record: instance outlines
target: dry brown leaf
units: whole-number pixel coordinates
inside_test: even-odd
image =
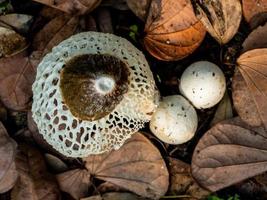
[[[90,181],[90,175],[86,169],[76,169],[61,173],[56,176],[61,190],[65,192],[70,194],[74,199],[79,199],[88,195],[88,191],[91,184]]]
[[[32,92],[31,87],[33,82],[35,78],[36,68],[32,66],[31,60],[27,57],[27,53],[25,51],[15,55],[11,57],[5,58],[0,59],[0,96],[1,100],[6,107],[13,110],[24,110],[29,109],[31,101]]]
[[[119,193],[114,192],[110,193],[107,193],[100,196],[100,195],[93,196],[85,198],[80,199],[83,200],[146,200],[146,199],[130,193]]]
[[[0,26],[9,28],[13,29],[18,32],[20,33],[24,33],[24,34],[28,33],[29,30],[33,21],[33,17],[29,15],[21,14],[11,13],[13,14],[9,14],[0,16]]]
[[[187,56],[193,52],[201,43],[204,38],[206,31],[204,27],[200,21],[196,17],[193,10],[190,0],[152,0],[149,14],[146,22],[145,29],[146,35],[144,39],[144,44],[147,50],[155,57],[161,60],[169,61],[174,60],[179,60]]]
[[[156,147],[152,145],[152,143],[140,133],[137,133],[130,139],[118,150],[103,154],[99,155],[91,156],[83,159],[86,163],[86,167],[90,174],[94,175],[95,178],[110,182],[142,196],[154,199],[158,199],[165,194],[168,188],[169,180],[168,170],[167,169],[165,163]]]
[[[109,33],[113,33],[113,29],[111,17],[110,11],[106,8],[101,8],[97,9],[96,15],[96,19],[99,29],[100,32]]]
[[[267,56],[267,48],[264,48],[260,49],[256,49],[248,51],[243,54],[238,58],[237,62],[239,71],[240,71],[245,81],[249,91],[250,92],[255,104],[261,120],[264,126],[267,128],[267,103],[266,105],[267,97],[267,62],[266,64]]]
[[[259,48],[266,48],[267,46],[267,33],[266,35],[267,29],[267,23],[263,26],[259,26],[257,29],[253,30],[245,40],[242,45],[243,49],[243,52],[254,49]]]
[[[56,173],[60,173],[68,170],[68,166],[59,158],[51,154],[46,153],[44,156],[45,156],[45,159],[47,164],[52,171]]]
[[[60,192],[56,180],[52,175],[47,172],[43,156],[41,154],[39,151],[29,146],[24,145],[20,145],[19,150],[16,157],[16,166],[19,173],[19,178],[15,186],[12,191],[11,196],[11,200],[39,200],[43,199],[50,200],[56,200],[60,199]]]
[[[9,190],[14,186],[18,176],[18,174],[14,164],[14,161],[16,149],[16,142],[11,138],[9,136],[5,128],[1,122],[0,123],[0,172],[0,193],[3,193],[8,191]]]
[[[241,181],[266,171],[267,169],[267,158],[266,149],[267,135],[263,127],[255,128],[247,125],[239,119],[235,119],[222,122],[217,124],[212,128],[201,138],[194,151],[191,167],[194,178],[204,187],[212,191],[216,191],[223,188]]]
[[[226,92],[223,98],[219,104],[212,121],[211,120],[210,126],[211,126],[219,122],[233,117],[233,113],[231,101],[229,96],[227,92]]]
[[[128,6],[134,14],[142,20],[145,21],[147,17],[149,11],[150,5],[152,0],[126,0]]]
[[[252,28],[254,28],[261,24],[261,23],[266,22],[267,18],[267,0],[242,0],[243,15],[244,15],[245,20],[249,23]]]
[[[210,192],[200,187],[191,175],[190,169],[190,165],[174,158],[169,158],[170,179],[170,186],[169,190],[172,195],[189,195],[191,199],[205,199],[210,193]],[[187,199],[189,198],[184,198]]]
[[[35,1],[60,10],[69,14],[78,15],[82,15],[86,13],[90,12],[98,6],[101,2],[101,0],[33,0]]]
[[[247,123],[252,126],[260,126],[262,123],[259,112],[258,111],[255,103],[251,93],[250,93],[246,83],[239,70],[237,68],[233,77],[232,88],[232,95],[234,107],[241,119]]]
[[[75,33],[76,33],[78,25],[79,25],[79,18],[66,15],[61,15],[53,19],[47,24],[44,26],[42,30],[38,32],[36,36],[34,38],[32,45],[34,51],[41,52],[41,56],[43,56],[49,52],[50,52],[53,47],[57,45],[62,41],[66,39]]]
[[[199,18],[213,38],[214,38],[221,44],[225,44],[229,42],[237,32],[242,18],[242,13],[241,4],[239,0],[218,0],[214,1],[206,0],[198,0],[196,6],[197,11],[195,15]]]

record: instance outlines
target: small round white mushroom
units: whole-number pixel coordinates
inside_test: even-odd
[[[201,61],[191,64],[183,73],[181,79],[179,88],[182,95],[186,97],[197,109],[202,109],[209,108],[217,104],[221,100],[224,95],[226,88],[226,83],[224,74],[218,66],[210,62],[206,61]]]
[[[194,135],[197,128],[198,123],[197,114],[193,106],[183,97],[179,95],[170,96],[164,97],[156,111],[152,116],[150,123],[150,130],[161,140],[166,143],[173,144],[181,144],[186,142],[190,140]]]

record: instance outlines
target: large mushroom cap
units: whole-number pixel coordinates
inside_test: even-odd
[[[210,62],[206,61],[199,61],[190,65],[183,73],[181,79],[179,88],[182,95],[186,97],[196,108],[201,109],[209,108],[215,105],[223,98],[226,88],[226,82],[224,74],[218,66]]]
[[[186,142],[190,140],[194,135],[197,129],[198,120],[196,111],[192,105],[183,97],[179,95],[168,96],[163,98],[159,105],[157,109],[152,116],[150,123],[150,130],[160,139],[164,142],[171,144],[181,144]]]
[[[158,95],[153,77],[144,55],[125,39],[109,34],[94,32],[85,32],[73,36],[54,47],[51,53],[47,54],[37,68],[37,74],[36,79],[33,85],[33,104],[32,108],[33,118],[45,140],[61,153],[70,157],[84,157],[90,154],[98,154],[113,149],[117,149],[134,133],[143,127],[144,123],[150,120],[151,116],[157,105]]]

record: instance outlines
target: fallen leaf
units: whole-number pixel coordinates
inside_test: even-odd
[[[242,11],[241,4],[239,0],[218,0],[214,1],[206,0],[198,0],[196,4],[196,11],[197,9],[196,16],[199,18],[213,38],[214,38],[221,44],[225,44],[229,42],[237,32],[241,21],[242,15]]]
[[[199,186],[195,180],[193,178],[190,171],[190,165],[181,161],[177,159],[169,157],[171,158],[167,159],[169,160],[170,178],[170,185],[169,192],[170,192],[172,196],[179,195],[186,195],[190,196],[191,199],[205,199],[210,193],[210,192]]]
[[[231,101],[229,96],[227,92],[226,92],[223,98],[219,104],[216,111],[212,121],[211,120],[210,126],[211,126],[219,122],[233,117],[233,113]]]
[[[6,58],[0,58],[0,96],[1,100],[6,107],[13,110],[25,110],[30,108],[31,99],[32,93],[32,84],[35,78],[36,68],[32,65],[31,61],[27,56],[27,52],[23,51],[13,56]]]
[[[165,194],[168,188],[169,180],[168,170],[167,169],[165,163],[160,154],[157,148],[146,138],[140,133],[137,133],[130,139],[118,150],[113,151],[99,155],[90,156],[83,159],[86,164],[86,167],[90,174],[94,177],[117,185],[144,197],[146,197],[154,199],[158,199]]]
[[[6,192],[12,188],[14,186],[17,179],[18,175],[16,168],[14,164],[14,161],[16,149],[16,142],[11,138],[9,136],[5,128],[1,122],[0,123],[0,156],[1,154],[0,161],[0,193],[2,193]]]
[[[106,8],[98,8],[96,12],[96,17],[97,15],[96,19],[99,29],[100,32],[109,33],[113,33],[113,29],[111,17],[110,11]]]
[[[74,199],[79,199],[83,197],[86,197],[88,194],[89,187],[91,186],[90,178],[91,176],[86,169],[75,169],[65,172],[61,173],[56,176],[58,182],[61,190],[65,192],[70,194]]]
[[[70,16],[64,14],[57,17],[53,19],[47,24],[43,27],[43,29],[39,31],[36,35],[33,40],[32,47],[36,55],[41,57],[50,52],[53,47],[57,45],[62,41],[66,39],[75,33],[76,33],[78,25],[79,25],[79,18]],[[37,53],[35,52],[40,52],[42,53]]]
[[[250,92],[255,104],[261,120],[264,126],[267,128],[267,106],[266,102],[267,98],[266,99],[267,91],[267,66],[266,62],[267,56],[267,48],[264,48],[260,49],[256,49],[248,51],[243,54],[238,58],[237,62],[239,71],[240,71],[245,81],[249,91]]]
[[[250,92],[245,81],[240,72],[238,69],[236,69],[233,77],[232,86],[232,95],[234,107],[241,119],[247,123],[252,126],[260,126],[262,123],[258,110],[251,93]]]
[[[135,15],[141,19],[141,20],[146,21],[150,6],[152,0],[126,0],[128,6]]]
[[[256,27],[263,22],[266,22],[267,18],[267,0],[242,0],[242,2],[243,14],[246,21],[250,24],[251,28],[255,28]]]
[[[236,183],[264,172],[267,170],[267,158],[266,149],[267,135],[265,129],[262,127],[255,128],[246,124],[237,118],[222,122],[217,124],[208,131],[205,134],[200,140],[194,151],[191,167],[193,176],[198,182],[202,186],[214,192],[221,189]]]
[[[82,15],[92,11],[94,9],[101,3],[101,0],[53,0],[55,1],[47,0],[33,0],[35,1],[60,10],[69,14],[78,15]]]
[[[264,26],[260,26],[251,32],[245,40],[242,45],[243,49],[243,52],[254,49],[261,48],[266,48],[267,46],[267,33],[266,35],[267,29],[267,22]]]
[[[148,17],[146,22],[145,29],[146,35],[144,39],[144,44],[149,53],[158,59],[167,61],[178,60],[182,59],[192,53],[201,43],[204,38],[206,32],[205,28],[202,24],[196,17],[193,10],[190,0],[153,0],[151,4]]]
[[[80,199],[82,200],[148,200],[146,199],[130,193],[118,193],[114,192],[112,193],[107,193],[100,196],[100,195],[93,196],[85,198]]]
[[[2,27],[0,27],[0,58],[5,57],[10,57],[17,54],[27,48],[27,44],[26,39],[14,31],[10,29]]]
[[[9,14],[0,16],[0,26],[8,28],[13,29],[17,32],[25,34],[28,33],[29,30],[31,26],[33,21],[33,17],[29,15],[24,14],[20,14],[12,13],[13,14]]]
[[[60,173],[68,170],[68,166],[59,158],[51,154],[46,153],[44,156],[45,156],[45,159],[47,164],[52,171],[56,173]]]
[[[41,154],[38,150],[26,145],[20,145],[19,150],[16,157],[16,166],[19,173],[19,178],[16,184],[11,193],[11,200],[39,200],[43,199],[50,200],[56,200],[60,199],[60,192],[55,178],[51,174],[47,172],[43,156]]]

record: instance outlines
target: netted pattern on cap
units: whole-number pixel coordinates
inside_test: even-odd
[[[37,71],[36,79],[33,85],[33,102],[32,109],[33,117],[38,127],[40,134],[42,134],[45,140],[61,153],[70,157],[84,157],[93,154],[98,154],[113,149],[117,149],[134,133],[143,127],[144,123],[150,120],[152,112],[155,110],[158,98],[158,94],[155,88],[155,84],[152,73],[143,54],[130,43],[127,40],[111,34],[100,33],[96,32],[85,32],[73,36],[54,47],[51,53],[47,54],[39,65]],[[63,101],[59,86],[60,78],[60,73],[65,63],[72,57],[83,54],[107,54],[116,57],[124,62],[129,68],[130,73],[128,90],[121,101],[112,112],[99,120],[91,121],[81,120],[73,116],[68,108]]]

